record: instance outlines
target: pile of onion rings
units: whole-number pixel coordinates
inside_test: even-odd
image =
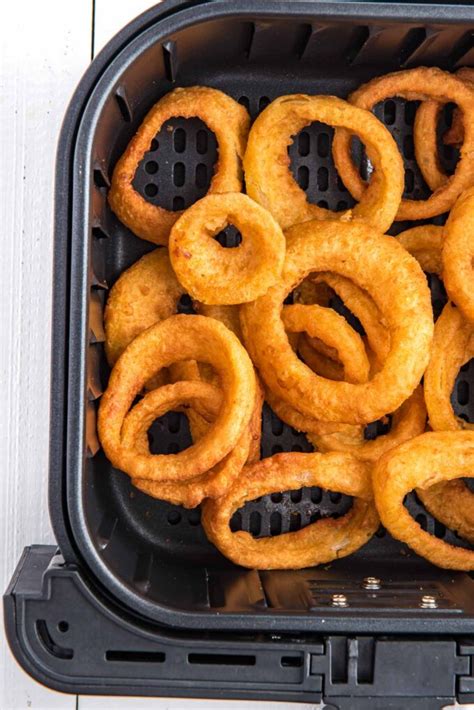
[[[462,479],[474,474],[474,427],[455,413],[451,398],[459,371],[474,355],[474,70],[465,68],[454,74],[423,67],[374,78],[344,99],[300,94],[276,98],[251,125],[247,111],[231,97],[207,86],[173,90],[154,105],[115,167],[108,202],[120,220],[137,236],[161,245],[123,272],[110,291],[105,313],[105,351],[112,371],[98,411],[98,435],[106,456],[144,494],[189,508],[202,504],[202,525],[210,541],[235,564],[258,569],[290,569],[323,564],[355,552],[373,536],[381,522],[391,534],[437,566],[474,570],[474,551],[446,543],[421,529],[402,503],[411,490],[435,518],[474,545],[474,495]],[[200,117],[217,136],[219,159],[207,195],[186,210],[171,212],[149,202],[132,187],[135,173],[157,133],[170,117]],[[294,531],[262,539],[231,527],[232,515],[250,500],[314,485],[353,497],[352,508],[339,518],[325,518]],[[288,148],[299,131],[315,120],[334,126],[333,156],[340,177],[358,203],[351,209],[336,213],[311,204],[291,174]],[[392,97],[421,101],[414,123],[415,156],[432,195],[423,201],[403,200],[404,162],[390,131],[370,112],[376,103]],[[264,400],[278,418],[306,437],[314,453],[284,452],[261,459],[262,415]],[[178,453],[152,454],[147,430],[168,411],[179,411],[188,418],[192,444]],[[453,176],[443,170],[436,137],[443,108],[449,101],[457,104],[452,123],[442,140],[461,149]],[[449,300],[435,324],[426,274],[443,281]],[[373,169],[365,183],[350,151],[353,135],[362,141]],[[217,240],[218,233],[231,224],[241,232],[241,245],[226,249]],[[450,211],[445,225],[415,224]],[[413,221],[394,237],[386,233],[397,220]],[[366,432],[375,421],[383,432],[373,438]],[[184,295],[195,313],[179,313]]]

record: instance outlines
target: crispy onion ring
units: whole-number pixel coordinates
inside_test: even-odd
[[[335,358],[325,353],[324,343],[318,339],[310,338],[303,333],[299,338],[297,344],[297,351],[302,360],[317,374],[328,379],[335,380],[341,380],[345,379],[344,366],[337,356]]]
[[[282,310],[282,317],[285,329],[290,333],[306,330],[326,343],[336,347],[342,365],[354,382],[365,382],[368,377],[369,364],[361,338],[349,325],[344,318],[331,309],[314,305],[295,304],[291,306],[284,306]],[[343,425],[319,420],[302,413],[277,395],[268,388],[268,386],[265,390],[265,399],[278,417],[298,431],[317,433],[321,434],[339,430]]]
[[[451,212],[444,228],[443,269],[444,284],[449,297],[459,308],[467,320],[474,324],[474,188],[470,188],[459,198]]]
[[[389,432],[372,440],[366,440],[364,436],[364,429],[360,427],[353,427],[332,433],[328,433],[320,436],[313,434],[307,435],[310,441],[320,452],[337,451],[351,453],[359,459],[366,462],[375,463],[383,454],[404,442],[424,432],[426,421],[426,411],[423,394],[423,390],[420,385],[411,396],[401,406],[393,415],[391,427]]]
[[[473,429],[474,425],[455,415],[451,401],[451,396],[460,368],[474,356],[474,325],[468,323],[456,307],[449,302],[444,308],[435,325],[431,356],[424,378],[425,399],[431,428],[435,431],[454,431],[462,429]]]
[[[212,305],[231,305],[251,301],[263,294],[277,281],[282,269],[285,251],[285,238],[281,229],[270,213],[243,193],[229,193],[221,195],[208,195],[191,206],[176,222],[171,231],[169,245],[171,263],[180,282],[193,297],[204,303]],[[236,248],[223,248],[214,237],[231,223],[242,233],[242,243]]]
[[[431,99],[444,103],[451,102],[457,103],[464,115],[471,116],[474,111],[474,90],[455,76],[436,68],[419,67],[415,69],[397,72],[373,79],[356,90],[348,99],[351,104],[368,110],[384,99],[395,96],[411,100],[425,101]],[[429,218],[442,214],[451,208],[460,194],[467,188],[474,184],[474,163],[472,156],[474,149],[474,124],[472,121],[465,124],[465,138],[460,154],[460,158],[454,174],[425,201],[403,199],[396,216],[396,220],[416,220]],[[338,171],[344,183],[355,199],[361,200],[366,190],[366,185],[351,157],[351,133],[346,130],[336,129],[333,145],[333,156]]]
[[[152,480],[186,480],[206,472],[225,457],[235,445],[250,420],[255,400],[256,381],[251,361],[235,335],[216,320],[202,316],[175,315],[151,327],[135,338],[118,360],[110,376],[108,387],[101,400],[98,418],[98,433],[105,453],[113,465],[135,478],[146,478]],[[208,363],[218,372],[222,395],[222,405],[213,427],[200,440],[184,451],[167,455],[137,454],[122,444],[122,426],[135,397],[142,389],[144,384],[160,369],[173,363],[190,359]]]
[[[219,320],[242,341],[242,336],[239,313],[239,305],[209,305],[196,301],[193,303],[196,313]]]
[[[373,484],[376,504],[382,523],[393,537],[406,543],[417,553],[440,567],[448,569],[469,570],[474,569],[474,551],[456,547],[439,539],[425,531],[421,527],[411,516],[403,505],[404,497],[414,489],[428,489],[442,482],[472,476],[474,472],[474,432],[466,431],[456,432],[427,432],[403,444],[384,455],[375,466],[373,474]]]
[[[418,262],[425,273],[437,274],[440,278],[442,274],[442,251],[444,243],[443,231],[443,227],[432,225],[422,225],[401,232],[396,238],[399,242]]]
[[[256,201],[270,211],[284,229],[301,222],[316,219],[362,220],[385,232],[393,222],[399,206],[403,190],[403,162],[394,140],[385,126],[372,115],[334,96],[312,96],[298,94],[277,98],[257,117],[251,129],[244,159],[244,168],[247,193]],[[305,192],[298,186],[291,172],[288,148],[296,134],[313,121],[319,121],[335,127],[342,127],[358,135],[366,146],[375,170],[370,186],[354,208],[338,213],[316,206],[308,202]]]
[[[418,264],[393,238],[375,234],[371,228],[361,223],[325,222],[312,221],[299,225],[287,231],[287,253],[281,281],[256,301],[241,307],[241,322],[246,346],[267,387],[297,410],[314,418],[333,422],[364,423],[377,420],[385,414],[396,410],[415,390],[428,363],[433,330],[433,320],[430,296],[425,277]],[[371,294],[387,323],[391,338],[390,350],[382,367],[369,382],[360,384],[330,381],[318,376],[299,360],[289,344],[281,317],[282,303],[290,292],[313,271],[333,271],[350,278]]]
[[[190,508],[196,507],[205,497],[218,497],[224,494],[241,472],[244,465],[251,459],[255,460],[256,443],[260,445],[262,398],[260,388],[257,388],[257,395],[253,413],[249,425],[245,428],[236,445],[225,458],[207,472],[188,482],[161,482],[142,479],[132,479],[132,483],[139,489],[151,496]],[[134,448],[138,453],[146,454],[149,449],[147,435],[147,430],[154,420],[163,413],[163,396],[161,390],[155,390],[144,397],[142,410],[136,406],[126,417],[123,429],[123,443]],[[196,419],[190,421],[193,440],[198,440],[212,427],[212,423],[217,416],[221,402],[221,391],[213,386],[203,382],[194,382],[190,388],[191,382],[180,382],[168,387],[170,401],[176,400],[178,389],[184,394],[191,390],[194,399],[199,398],[204,405],[208,407],[211,413],[211,421],[207,422],[202,416],[199,425]]]
[[[379,520],[373,504],[369,468],[348,454],[282,453],[245,468],[242,474],[226,495],[215,501],[206,501],[203,506],[202,523],[207,536],[221,552],[235,563],[245,567],[263,569],[296,569],[328,562],[346,556],[358,549],[368,541],[378,528]],[[248,501],[270,493],[302,488],[306,486],[318,486],[355,497],[353,506],[349,512],[337,519],[329,518],[317,521],[298,531],[267,538],[255,539],[249,533],[241,531],[233,533],[229,525],[233,513]]]
[[[340,430],[324,433],[308,433],[308,439],[320,451],[346,451],[365,461],[374,463],[382,454],[407,440],[424,432],[426,421],[426,412],[422,388],[418,387],[393,415],[391,429],[387,434],[379,436],[373,440],[365,440],[364,427],[343,425]],[[380,311],[367,292],[363,291],[350,280],[335,274],[319,274],[316,278],[324,278],[326,283],[331,286],[351,312],[358,317],[367,334],[368,344],[375,356],[374,366],[375,372],[382,366],[390,348],[389,333]]]
[[[108,297],[104,316],[105,336],[105,349],[108,362],[112,367],[123,351],[136,336],[154,324],[176,314],[179,300],[185,292],[177,280],[170,263],[167,249],[157,249],[142,257],[122,274],[112,288]]]
[[[345,378],[347,382],[364,382],[368,379],[370,366],[362,339],[358,333],[349,325],[345,318],[331,309],[316,305],[293,304],[282,307],[282,319],[285,330],[291,333],[300,333],[305,332],[312,337],[319,338],[327,345],[335,349],[343,363]]]
[[[451,481],[439,483],[425,490],[417,489],[418,496],[429,513],[447,527],[472,544],[474,544],[474,495],[463,480],[452,480]]]
[[[413,130],[413,134],[416,160],[425,181],[431,190],[437,190],[445,184],[449,177],[444,170],[439,159],[437,135],[438,122],[441,114],[444,109],[444,104],[437,101],[424,101],[417,110]],[[464,126],[462,112],[456,106],[453,116],[452,126],[444,133],[443,142],[448,145],[461,146],[464,139]],[[456,72],[456,76],[470,87],[474,86],[474,69],[464,67]]]
[[[110,206],[121,221],[137,236],[158,244],[167,244],[170,230],[183,211],[170,211],[147,201],[135,190],[132,183],[137,169],[152,141],[165,122],[172,118],[181,117],[188,118],[199,117],[216,136],[218,147],[218,160],[208,193],[239,192],[242,187],[242,173],[241,160],[245,150],[250,120],[246,108],[222,92],[213,88],[196,86],[188,88],[178,88],[167,94],[153,106],[146,116],[124,153],[115,166],[108,198]]]

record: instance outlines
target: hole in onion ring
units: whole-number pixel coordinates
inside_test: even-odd
[[[153,422],[148,431],[148,436],[151,454],[162,454],[169,453],[169,447],[177,442],[173,441],[178,431],[180,435],[180,441],[184,444],[178,449],[183,450],[192,444],[188,421],[186,416],[180,412],[169,412]]]
[[[306,126],[297,134],[293,136],[293,140],[288,149],[291,171],[297,183],[305,192],[310,203],[336,211],[340,211],[356,204],[342,182],[338,180],[338,174],[333,161],[331,151],[331,145],[334,131],[330,126],[316,121]],[[340,207],[341,201],[331,188],[337,183],[346,201],[345,207]],[[328,200],[320,201],[321,193],[329,191]]]
[[[216,234],[214,238],[222,247],[227,248],[236,248],[240,245],[242,241],[242,237],[240,232],[232,225],[228,225],[225,229]]]
[[[244,530],[250,533],[255,539],[276,536],[283,533],[298,531],[319,520],[330,517],[336,519],[343,516],[351,509],[353,501],[351,497],[335,492],[314,487],[294,490],[281,493],[274,493],[248,502],[234,513],[230,522],[230,527],[233,532]],[[253,507],[260,502],[264,503],[256,511]]]

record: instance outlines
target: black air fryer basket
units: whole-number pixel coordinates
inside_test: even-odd
[[[172,0],[147,11],[112,40],[92,64],[75,93],[64,122],[57,156],[53,368],[50,461],[50,511],[59,547],[35,546],[26,549],[5,597],[6,627],[12,650],[26,671],[47,685],[67,692],[279,699],[327,703],[336,708],[439,708],[457,698],[459,702],[474,701],[474,582],[471,575],[437,570],[381,530],[368,545],[351,557],[320,568],[297,571],[249,571],[231,565],[208,543],[201,527],[199,510],[186,510],[148,497],[132,487],[127,476],[111,468],[96,438],[96,411],[107,381],[102,314],[108,290],[121,272],[153,247],[127,230],[108,208],[107,195],[112,168],[151,105],[175,86],[210,85],[226,92],[248,107],[253,119],[273,98],[287,93],[333,94],[343,97],[369,78],[401,68],[431,65],[451,70],[474,63],[474,10],[470,4],[426,4],[251,0]],[[172,119],[156,137],[133,179],[135,188],[150,201],[170,209],[182,209],[206,193],[217,154],[215,137],[200,120]],[[296,530],[325,515],[343,514],[352,503],[346,496],[314,488],[271,495],[249,503],[234,515],[231,526],[261,536]],[[336,172],[331,157],[332,129],[316,122],[297,135],[290,149],[293,173],[312,201],[337,211],[353,203]],[[394,135],[406,160],[406,196],[423,198],[427,191],[414,160],[412,132],[415,103],[389,100],[375,110]],[[262,457],[282,451],[310,451],[307,440],[265,409]],[[174,452],[190,443],[185,417],[173,413],[155,423],[150,439],[155,452]],[[458,414],[474,420],[474,369],[467,365],[460,374],[452,397]],[[463,542],[428,515],[413,494],[406,503],[416,520],[433,534],[459,545]],[[432,278],[433,303],[438,313],[445,299],[441,284]],[[457,158],[452,149],[442,148],[442,159],[452,168]],[[376,436],[384,427],[378,422],[367,428],[366,437]],[[235,231],[228,229],[222,238],[235,245]],[[183,299],[181,310],[188,313],[191,305]]]

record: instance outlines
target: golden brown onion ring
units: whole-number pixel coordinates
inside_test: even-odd
[[[256,301],[241,307],[241,322],[246,346],[266,385],[273,393],[299,411],[316,419],[362,424],[379,419],[385,414],[396,410],[415,390],[428,363],[433,331],[433,320],[430,296],[425,277],[418,264],[393,238],[380,235],[361,223],[325,222],[314,221],[298,225],[287,232],[287,253],[281,281]],[[299,360],[289,344],[281,317],[282,303],[295,286],[314,271],[334,271],[353,280],[371,295],[386,321],[391,337],[390,350],[381,370],[367,383],[357,384],[330,381],[318,376]]]
[[[444,243],[443,231],[443,227],[432,225],[422,225],[401,232],[396,238],[399,242],[418,262],[425,273],[431,273],[442,277],[442,251]]]
[[[427,432],[393,449],[382,457],[375,466],[373,474],[373,484],[376,504],[382,523],[393,537],[406,543],[418,554],[424,557],[437,566],[448,569],[469,570],[474,569],[474,551],[454,546],[426,532],[411,516],[403,504],[405,496],[414,489],[428,489],[442,482],[474,476],[474,432],[466,431],[455,432]]]
[[[146,201],[133,187],[133,181],[137,168],[149,149],[152,141],[165,123],[172,118],[201,118],[216,137],[218,146],[218,161],[207,193],[239,192],[242,187],[242,172],[241,161],[245,150],[250,120],[246,109],[233,99],[220,91],[209,87],[178,88],[167,94],[155,104],[148,113],[116,165],[114,170],[108,198],[111,207],[120,220],[137,236],[157,244],[167,244],[170,230],[183,211],[170,211]]]
[[[451,396],[460,368],[474,356],[474,326],[465,321],[460,311],[449,302],[444,308],[435,325],[431,356],[424,378],[425,399],[431,428],[435,431],[454,431],[462,429],[473,429],[474,425],[455,415],[451,401]]]
[[[444,228],[443,269],[444,284],[449,297],[459,308],[467,320],[474,324],[474,187],[462,194],[456,203],[451,212]]]
[[[281,229],[270,213],[246,195],[239,193],[209,195],[200,200],[183,213],[172,228],[169,243],[170,258],[174,270],[180,282],[193,298],[210,305],[231,305],[251,301],[263,294],[277,281],[283,265],[285,250],[285,238]],[[228,225],[234,225],[242,235],[242,242],[238,247],[228,248],[222,247],[214,237]]]
[[[388,97],[400,97],[405,99],[426,101],[432,99],[442,103],[455,102],[466,117],[474,114],[474,90],[457,77],[434,67],[420,67],[415,69],[396,72],[373,79],[356,90],[348,99],[351,104],[369,110]],[[474,183],[474,163],[472,156],[474,149],[474,122],[470,121],[465,124],[465,138],[460,154],[460,158],[454,174],[426,200],[413,200],[403,199],[396,216],[396,220],[413,220],[426,219],[442,214],[451,208],[460,194]],[[337,128],[333,143],[333,157],[340,176],[353,197],[358,200],[362,199],[366,189],[366,185],[352,159],[351,152],[351,132]]]
[[[206,472],[225,457],[235,445],[248,424],[254,407],[256,384],[255,376],[251,361],[236,336],[218,321],[202,316],[175,315],[151,327],[135,338],[120,357],[112,371],[107,389],[101,400],[98,418],[98,433],[105,453],[113,465],[125,471],[134,478],[147,478],[151,480],[186,480]],[[190,359],[210,364],[217,371],[222,392],[222,405],[213,427],[200,440],[184,451],[167,455],[138,454],[123,445],[121,437],[124,420],[136,396],[142,389],[144,384],[162,368],[177,362]]]
[[[258,117],[251,128],[244,160],[244,168],[247,193],[273,214],[284,230],[295,224],[315,219],[336,219],[344,221],[359,220],[370,223],[383,233],[390,227],[398,210],[403,190],[403,162],[394,140],[383,124],[371,114],[333,96],[312,96],[298,94],[276,98]],[[345,212],[336,213],[308,202],[305,192],[298,186],[291,172],[288,148],[296,134],[315,120],[336,127],[343,127],[360,138],[365,146],[375,169],[368,191],[360,194],[359,204]]]
[[[352,553],[366,543],[378,529],[379,521],[373,504],[369,467],[348,454],[282,453],[244,468],[241,476],[224,496],[214,501],[206,501],[203,506],[202,523],[207,536],[222,553],[236,564],[246,567],[261,569],[297,569],[329,562]],[[256,539],[246,532],[232,532],[229,524],[233,513],[248,501],[270,493],[298,489],[308,486],[318,486],[352,496],[356,498],[350,511],[340,518],[327,518],[316,522],[296,532],[285,533],[278,536]]]
[[[436,101],[424,101],[417,110],[413,130],[413,134],[415,150],[415,156],[421,172],[425,181],[431,190],[437,190],[445,184],[449,177],[444,170],[439,159],[437,134],[438,122],[445,105]],[[464,138],[464,125],[462,112],[457,106],[454,111],[451,128],[446,131],[443,137],[443,142],[448,145],[462,146]],[[470,87],[474,86],[474,69],[465,67],[456,72],[456,76]]]
[[[167,250],[162,248],[148,253],[122,273],[110,291],[105,309],[104,322],[106,339],[105,350],[109,364],[113,366],[121,354],[132,340],[140,333],[156,323],[176,314],[179,300],[185,292],[177,280],[170,263]]]

